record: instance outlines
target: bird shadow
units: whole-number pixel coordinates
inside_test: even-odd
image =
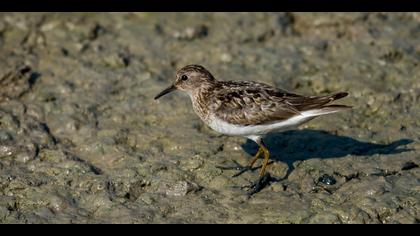
[[[348,155],[365,156],[370,156],[376,154],[380,154],[384,155],[401,153],[414,150],[405,148],[404,146],[413,142],[411,139],[400,139],[388,144],[378,144],[359,141],[350,137],[335,135],[325,131],[305,129],[303,130],[296,130],[270,134],[264,138],[264,142],[270,151],[272,161],[282,161],[288,165],[288,170],[286,174],[282,179],[287,179],[290,174],[294,169],[293,162],[317,158],[323,159],[344,157]],[[258,149],[258,144],[248,139],[245,144],[241,145],[245,152],[254,156]]]

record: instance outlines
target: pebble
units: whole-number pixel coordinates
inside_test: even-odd
[[[15,149],[13,146],[7,145],[0,145],[0,157],[5,157],[10,156],[14,153]]]
[[[201,188],[196,184],[191,182],[185,181],[178,181],[173,185],[166,189],[165,193],[169,196],[184,196],[193,191],[197,191]]]
[[[319,177],[318,181],[324,184],[328,185],[332,185],[336,184],[336,179],[333,177],[327,174],[322,175],[321,177]]]
[[[220,57],[220,60],[223,62],[227,63],[231,62],[233,58],[232,57],[230,54],[226,53],[222,53]]]
[[[208,35],[208,27],[204,25],[197,25],[199,26],[191,27],[187,27],[185,30],[181,31],[176,31],[173,33],[173,37],[176,39],[181,40],[192,40],[205,37]]]

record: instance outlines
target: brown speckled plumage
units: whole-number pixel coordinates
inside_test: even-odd
[[[324,96],[305,96],[292,93],[260,82],[242,81],[217,81],[210,72],[200,65],[189,65],[177,71],[175,82],[156,96],[156,99],[176,89],[186,92],[190,96],[195,113],[208,125],[213,129],[223,134],[243,136],[254,140],[260,147],[253,160],[245,167],[241,167],[237,176],[248,170],[250,170],[260,155],[265,154],[259,180],[251,186],[251,194],[258,192],[270,178],[265,173],[270,155],[262,140],[263,135],[271,132],[295,127],[319,116],[350,108],[344,105],[329,105],[333,101],[347,96],[347,92],[342,92]],[[230,169],[238,169],[237,166]]]
[[[203,121],[207,122],[209,118],[209,114],[213,114],[217,117],[232,124],[243,125],[251,125],[266,124],[285,120],[293,116],[300,114],[300,112],[325,107],[328,103],[348,95],[343,92],[325,96],[315,96],[309,97],[292,93],[263,83],[250,81],[217,81],[204,67],[197,65],[190,65],[180,69],[177,73],[177,77],[187,74],[189,75],[193,73],[199,75],[204,79],[204,83],[201,79],[195,83],[191,96],[194,110]],[[342,107],[344,108],[348,106],[332,105],[338,109]]]

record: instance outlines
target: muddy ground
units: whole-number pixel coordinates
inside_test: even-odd
[[[420,14],[378,13],[371,14],[247,13],[201,13],[175,14],[169,13],[83,14],[1,13],[0,22],[0,223],[420,223],[420,104]],[[256,80],[307,95],[346,91],[351,94],[340,103],[354,106],[353,110],[316,119],[292,131],[270,135],[266,140],[274,158],[268,169],[272,176],[286,179],[272,184],[250,198],[242,187],[257,179],[258,171],[246,173],[236,178],[231,178],[235,171],[219,170],[216,165],[247,164],[258,147],[244,138],[219,135],[205,126],[193,112],[189,98],[181,93],[173,93],[156,102],[152,98],[173,81],[175,70],[187,64],[203,64],[220,80]]]

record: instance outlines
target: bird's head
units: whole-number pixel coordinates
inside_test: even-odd
[[[161,92],[154,98],[155,100],[161,97],[166,94],[178,89],[179,90],[187,92],[188,94],[192,94],[195,90],[200,88],[204,86],[208,86],[214,84],[216,81],[212,74],[206,69],[202,66],[198,65],[188,65],[178,70],[176,74],[176,78],[172,85],[167,88]]]

